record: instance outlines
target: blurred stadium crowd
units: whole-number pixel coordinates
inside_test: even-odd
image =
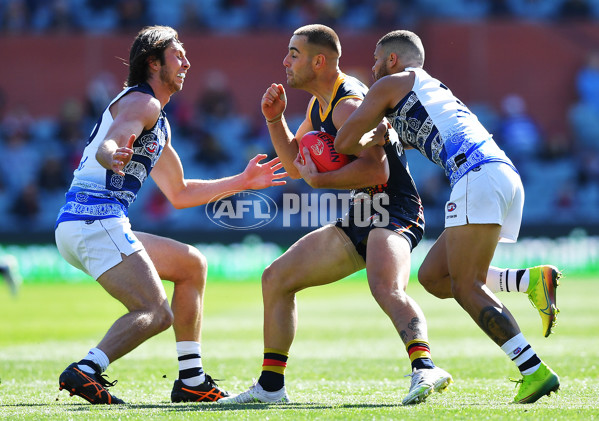
[[[40,33],[52,31],[82,31],[99,33],[112,31],[136,29],[146,24],[158,22],[175,27],[180,30],[193,29],[222,32],[251,31],[263,29],[294,28],[307,23],[317,22],[338,27],[345,26],[359,30],[373,27],[382,28],[389,26],[408,26],[422,19],[443,18],[470,20],[493,18],[515,18],[531,20],[593,19],[599,17],[599,0],[167,0],[0,0],[0,21],[4,32],[34,31]]]
[[[545,22],[572,20],[599,21],[599,0],[167,0],[0,0],[0,37],[28,33],[112,33],[121,30],[130,33],[148,24],[167,24],[180,30],[225,33],[279,29],[286,32],[307,23],[320,22],[340,29],[411,28],[423,19],[485,20],[490,19],[535,20]],[[592,225],[599,223],[599,53],[591,53],[586,64],[576,75],[577,100],[571,104],[567,117],[570,128],[567,141],[557,143],[567,146],[554,149],[552,136],[528,114],[526,101],[516,93],[507,93],[498,109],[484,103],[468,104],[515,162],[523,178],[526,190],[525,224],[567,225],[579,220]],[[54,117],[34,118],[25,107],[7,107],[0,94],[0,141],[4,154],[0,164],[0,234],[52,232],[53,224],[88,134],[107,103],[120,89],[121,82],[108,73],[90,81],[86,101],[68,100]],[[225,176],[243,170],[249,158],[258,152],[273,152],[263,120],[236,111],[233,95],[221,75],[215,74],[194,105],[178,104],[176,95],[166,109],[187,176],[205,178]],[[136,228],[141,230],[167,222],[172,229],[210,228],[211,224],[198,224],[206,218],[203,209],[175,211],[151,182],[130,211]],[[448,186],[441,172],[414,153],[409,155],[412,172],[422,194],[428,225],[441,227],[444,201],[448,195]],[[279,197],[286,191],[310,191],[304,183],[297,181],[270,193]],[[302,118],[288,115],[291,128],[295,129]]]

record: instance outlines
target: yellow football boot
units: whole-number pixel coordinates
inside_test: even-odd
[[[527,294],[533,306],[538,310],[542,320],[543,328],[543,334],[546,338],[552,333],[552,329],[555,325],[559,311],[556,304],[556,289],[559,284],[559,280],[562,275],[560,271],[554,266],[548,265],[541,265],[529,269],[530,279]]]

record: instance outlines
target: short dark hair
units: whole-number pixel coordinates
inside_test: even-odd
[[[308,44],[312,44],[326,47],[333,51],[340,57],[341,55],[341,45],[338,36],[332,28],[319,24],[312,24],[310,25],[303,26],[294,31],[293,35],[300,36],[306,36]]]
[[[423,45],[421,39],[413,32],[406,30],[396,30],[388,33],[379,39],[376,46],[387,47],[391,47],[392,50],[397,53],[404,62],[410,64],[410,63],[422,67],[424,63],[425,54]]]
[[[140,30],[132,44],[130,49],[129,66],[129,74],[125,86],[129,87],[146,82],[149,76],[149,70],[148,63],[149,59],[159,59],[162,64],[164,64],[164,51],[173,41],[182,45],[178,38],[178,34],[176,30],[167,26],[147,26]]]

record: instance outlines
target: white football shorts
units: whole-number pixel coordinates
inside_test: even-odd
[[[128,218],[109,218],[95,221],[66,221],[59,224],[56,229],[55,234],[56,243],[60,253],[67,262],[96,279],[105,272],[118,264],[122,261],[121,253],[127,256],[144,249],[143,245],[133,232]]]
[[[524,201],[524,189],[519,174],[509,165],[499,162],[490,162],[482,165],[468,172],[454,185],[449,200],[446,204],[445,213],[445,228],[470,224],[498,224],[502,226],[500,236],[500,242],[513,242],[517,240],[521,223]]]

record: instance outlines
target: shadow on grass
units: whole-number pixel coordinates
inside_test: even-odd
[[[310,410],[343,409],[355,409],[357,408],[368,409],[403,407],[401,404],[371,404],[365,403],[345,404],[301,403],[273,404],[262,403],[240,404],[197,403],[189,403],[173,404],[169,403],[157,404],[134,404],[112,405],[91,405],[83,402],[81,403],[54,403],[50,404],[36,403],[0,404],[0,408],[30,408],[60,406],[63,410],[71,412],[88,412],[92,407],[94,410],[103,409],[111,411],[130,410],[134,409],[145,410],[183,411],[214,412],[227,412],[253,410]]]
[[[363,408],[364,409],[388,408],[401,407],[401,404],[366,404],[338,404],[340,405],[317,403],[298,403],[276,404],[259,403],[243,404],[221,404],[215,403],[209,404],[188,404],[164,405],[165,408],[170,407],[177,411],[195,411],[218,412],[257,410],[270,410],[274,409],[279,410],[314,410]],[[133,407],[144,408],[148,408],[148,405],[130,405]]]

